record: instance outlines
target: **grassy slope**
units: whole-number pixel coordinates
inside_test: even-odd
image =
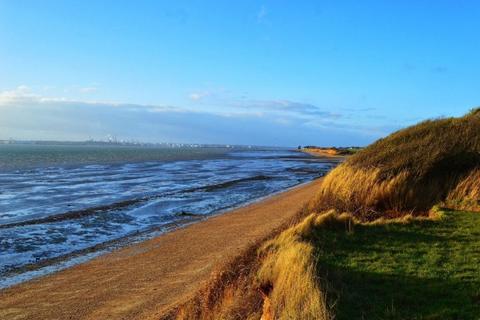
[[[480,319],[480,217],[478,213],[457,212],[449,211],[440,221],[415,221],[405,224],[400,223],[372,225],[356,225],[353,233],[328,229],[321,229],[314,231],[313,235],[320,275],[328,275],[330,286],[336,289],[328,294],[330,299],[337,300],[335,308],[336,319]]]
[[[480,168],[480,108],[462,117],[426,121],[402,130],[376,142],[352,156],[344,163],[336,168],[326,177],[312,209],[316,211],[333,208],[342,211],[354,212],[358,216],[373,218],[381,216],[385,213],[425,212],[437,203],[448,199],[451,204],[462,204],[456,208],[480,209],[480,200],[479,195],[480,183],[475,169]]]
[[[354,155],[327,175],[316,198],[312,201],[308,209],[313,214],[300,224],[286,231],[264,247],[265,256],[258,276],[261,285],[270,287],[270,314],[280,319],[480,319],[480,214],[449,211],[442,220],[408,219],[409,215],[425,214],[438,202],[456,209],[480,210],[480,108],[463,117],[426,121],[395,133],[375,143]],[[402,216],[397,222],[375,220]],[[354,232],[350,232],[349,221],[354,221]],[[359,221],[376,221],[372,223],[360,223]],[[339,216],[336,212],[349,212]]]

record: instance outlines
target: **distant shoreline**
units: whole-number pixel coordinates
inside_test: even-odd
[[[280,149],[289,150],[294,149],[293,147],[275,146],[251,145],[236,144],[206,143],[168,142],[147,142],[132,140],[119,140],[115,138],[110,140],[87,140],[79,141],[47,140],[32,140],[0,139],[0,146],[4,145],[35,146],[100,146],[123,147],[135,147],[158,148],[216,148],[239,149],[262,149]]]
[[[298,149],[298,151],[309,154],[313,156],[318,157],[337,158],[342,159],[354,154],[358,149],[346,148],[338,148],[330,147],[326,148],[316,147],[306,147]]]

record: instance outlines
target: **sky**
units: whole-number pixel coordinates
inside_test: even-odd
[[[0,0],[0,139],[70,140],[103,139],[110,135],[119,139],[155,142],[208,143],[289,146],[312,144],[334,146],[366,145],[399,129],[425,119],[461,115],[480,104],[480,86],[477,79],[480,72],[480,1],[444,1],[357,1],[250,1],[107,1],[50,1]]]

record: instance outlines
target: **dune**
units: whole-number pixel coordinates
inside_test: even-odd
[[[353,212],[356,216],[371,220],[386,215],[400,216],[406,213],[425,214],[433,205],[441,203],[448,208],[475,210],[480,209],[480,109],[475,109],[463,117],[429,120],[396,132],[385,138],[381,139],[350,157],[342,164],[329,173],[321,187],[315,200],[311,205],[311,211],[320,211],[333,208],[341,212]]]

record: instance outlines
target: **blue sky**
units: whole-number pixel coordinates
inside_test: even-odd
[[[477,79],[480,72],[478,54],[480,47],[480,2],[476,1],[130,1],[46,1],[0,0],[0,138],[73,140],[102,139],[111,134],[119,138],[155,142],[169,141],[175,142],[248,144],[292,146],[300,144],[336,145],[365,145],[397,129],[427,118],[460,115],[480,104],[480,90]]]

